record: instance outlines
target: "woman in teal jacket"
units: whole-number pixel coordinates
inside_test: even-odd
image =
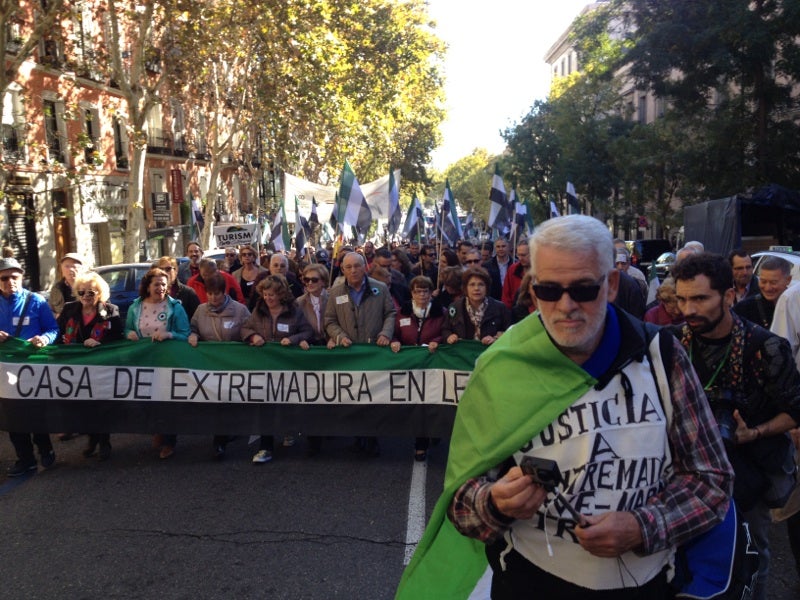
[[[191,332],[189,317],[179,301],[168,296],[169,278],[166,272],[158,268],[152,268],[143,277],[139,290],[139,296],[130,307],[127,314],[125,332],[126,338],[132,341],[148,338],[155,342],[174,340],[186,341]],[[173,455],[177,439],[176,434],[155,434],[153,441],[153,446],[160,449],[160,459],[166,459]]]

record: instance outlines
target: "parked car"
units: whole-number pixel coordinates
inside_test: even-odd
[[[672,247],[668,239],[644,239],[642,240],[625,241],[625,244],[631,255],[631,264],[636,266],[646,274],[651,264],[659,258],[663,254],[672,251]]]
[[[791,274],[792,278],[792,284],[800,283],[800,252],[795,251],[791,252],[772,250],[768,250],[754,253],[752,257],[754,261],[754,274],[758,276],[764,259],[770,256],[776,256],[784,259],[792,264]]]
[[[121,318],[125,319],[128,309],[139,294],[139,286],[143,277],[152,266],[152,262],[146,263],[127,263],[98,266],[93,269],[108,283],[110,290],[110,296],[109,301],[119,307]]]
[[[665,252],[658,257],[655,261],[655,266],[658,279],[661,283],[669,274],[670,270],[676,259],[676,255],[671,252]]]

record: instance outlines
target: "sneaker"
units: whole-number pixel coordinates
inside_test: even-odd
[[[219,460],[224,459],[225,455],[226,449],[224,445],[219,445],[215,446],[215,457]]]
[[[294,446],[295,442],[295,437],[291,435],[285,435],[282,443],[283,447],[290,447]]]
[[[13,466],[8,469],[7,473],[9,477],[14,477],[21,476],[31,471],[37,471],[37,464],[34,459],[32,462],[17,460]]]
[[[272,455],[270,451],[266,450],[260,450],[253,456],[252,461],[255,464],[261,464],[266,463],[272,460]]]
[[[41,456],[40,457],[41,466],[46,469],[51,467],[55,462],[55,454],[53,450],[50,451]]]
[[[165,445],[161,447],[159,458],[162,459],[167,459],[173,456],[175,452],[174,446]]]

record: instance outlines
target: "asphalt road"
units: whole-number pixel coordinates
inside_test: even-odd
[[[180,436],[176,455],[165,461],[159,460],[146,435],[114,435],[112,460],[104,463],[81,457],[85,436],[68,442],[54,442],[58,458],[56,467],[25,478],[0,480],[0,592],[5,599],[184,598],[391,599],[404,566],[410,481],[413,467],[412,440],[383,438],[380,458],[365,458],[349,452],[350,439],[326,439],[321,456],[305,459],[302,439],[292,448],[280,449],[271,463],[254,467],[250,461],[254,449],[243,438],[232,442],[224,462],[212,459],[210,436]],[[800,581],[792,563],[784,527],[775,525],[775,559],[769,598],[777,600],[800,599]],[[442,486],[447,449],[444,443],[431,450],[425,476],[428,514]],[[0,465],[10,466],[14,454],[5,434],[0,434]]]

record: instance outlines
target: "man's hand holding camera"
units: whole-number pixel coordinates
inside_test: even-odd
[[[491,499],[495,506],[502,514],[515,519],[529,519],[533,517],[547,497],[547,490],[543,487],[534,483],[530,477],[522,472],[519,466],[514,466],[500,479],[492,485],[490,493]]]

